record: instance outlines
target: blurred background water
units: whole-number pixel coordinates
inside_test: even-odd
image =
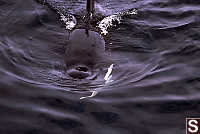
[[[200,64],[200,1],[196,0],[117,0],[96,0],[95,9],[98,19],[102,19],[115,13],[130,9],[137,8],[137,14],[123,17],[120,24],[116,27],[109,30],[108,36],[105,37],[110,56],[118,61],[113,70],[112,76],[113,81],[107,85],[102,86],[103,77],[107,70],[106,66],[102,71],[98,79],[87,81],[82,80],[76,81],[67,76],[64,70],[63,56],[64,57],[66,43],[69,37],[69,32],[60,20],[60,17],[57,11],[66,14],[74,15],[77,20],[77,27],[84,25],[81,20],[85,10],[86,0],[48,0],[44,1],[26,0],[0,0],[0,134],[100,134],[185,134],[185,117],[199,117],[200,105],[200,74],[199,70]],[[90,95],[92,89],[99,92],[96,97],[80,100],[80,97]]]

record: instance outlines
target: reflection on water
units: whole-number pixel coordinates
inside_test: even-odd
[[[64,60],[66,46],[71,32],[66,29],[67,24],[75,24],[70,28],[85,28],[85,26],[83,18],[85,14],[85,0],[74,0],[70,1],[60,0],[28,0],[24,1],[20,0],[0,0],[0,73],[0,133],[13,134],[27,134],[31,133],[38,134],[87,133],[104,134],[117,133],[130,134],[136,133],[143,134],[170,134],[185,133],[185,117],[194,117],[199,116],[199,69],[199,39],[200,35],[199,16],[199,1],[177,1],[169,0],[165,1],[155,0],[116,1],[112,0],[106,1],[102,0],[98,0],[96,4],[96,18],[93,29],[101,33],[96,27],[104,20],[115,14],[127,11],[137,8],[137,14],[121,16],[119,25],[107,29],[107,36],[104,36],[107,46],[106,52],[109,56],[109,64],[106,64],[99,70],[98,75],[95,79],[83,79],[79,80],[73,79],[67,75]],[[114,64],[112,71],[112,82],[105,84],[104,78],[111,64]],[[81,97],[91,95],[91,91],[96,91],[99,93],[94,97],[80,100]],[[73,19],[60,18],[60,15],[68,16],[74,16]],[[60,19],[65,19],[65,26],[63,23]]]

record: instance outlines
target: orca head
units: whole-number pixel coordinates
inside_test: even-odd
[[[66,48],[65,55],[65,61],[67,69],[67,74],[73,78],[76,79],[84,79],[92,75],[93,75],[95,68],[96,70],[96,65],[100,62],[105,58],[105,42],[103,38],[96,32],[88,30],[82,29],[75,29],[71,34]]]

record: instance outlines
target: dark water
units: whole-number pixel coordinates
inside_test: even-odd
[[[97,79],[93,80],[87,80],[74,81],[65,74],[63,59],[65,49],[64,49],[70,33],[66,30],[55,11],[56,10],[73,14],[78,18],[85,9],[85,0],[46,0],[52,7],[44,5],[33,0],[0,0],[0,134],[112,134],[185,134],[185,117],[200,117],[200,95],[199,91],[200,87],[200,74],[199,70],[200,64],[200,1],[196,0],[123,0],[118,1],[114,0],[98,0],[96,7],[96,12],[104,17],[120,11],[138,7],[138,14],[130,16],[124,17],[121,24],[109,31],[108,37],[105,39],[109,45],[109,54],[113,59],[117,60],[117,64],[114,66],[112,76],[113,82],[103,86],[103,77],[108,69],[105,66]],[[80,100],[79,97],[90,95],[90,89],[94,89],[99,92],[96,97]]]

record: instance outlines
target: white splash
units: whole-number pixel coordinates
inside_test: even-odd
[[[99,29],[100,27],[101,33],[101,34],[106,35],[108,33],[107,29],[112,26],[115,26],[114,23],[115,22],[117,21],[119,24],[121,20],[121,16],[117,15],[112,15],[110,16],[109,16],[103,19],[98,25]]]
[[[65,23],[65,27],[67,30],[71,30],[75,27],[77,23],[76,18],[72,15],[69,14],[65,15],[59,12],[58,13],[60,14],[61,20],[62,21]]]
[[[99,22],[97,27],[100,28],[101,32],[101,34],[106,35],[108,32],[108,28],[116,26],[116,25],[121,23],[122,17],[126,15],[133,15],[137,14],[137,10],[136,9],[132,9],[128,11],[119,12],[117,13],[104,18],[103,20]]]
[[[105,82],[105,84],[106,84],[112,81],[111,79],[112,77],[112,75],[111,75],[114,64],[111,64],[110,67],[109,67],[107,72],[104,78]]]
[[[90,98],[96,96],[98,92],[96,91],[92,91],[92,92],[91,96],[82,97],[79,99],[83,99]]]
[[[111,64],[107,71],[107,72],[104,78],[105,82],[104,85],[106,85],[106,84],[111,82],[114,80],[111,80],[112,76],[111,74],[114,66],[114,64]],[[90,91],[93,93],[89,96],[79,98],[82,99],[91,98],[97,95],[98,93],[98,91]]]

